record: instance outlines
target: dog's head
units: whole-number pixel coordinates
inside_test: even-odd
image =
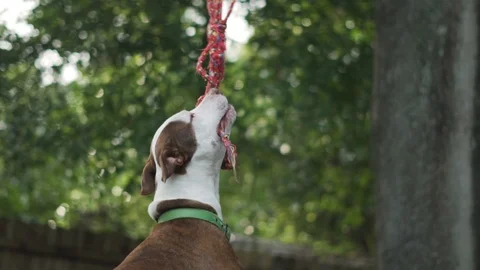
[[[148,195],[155,191],[158,179],[165,182],[176,175],[187,174],[191,163],[195,163],[206,170],[220,170],[221,165],[225,155],[226,150],[217,132],[220,127],[224,128],[223,132],[229,134],[236,117],[236,113],[232,105],[229,104],[227,98],[219,93],[218,89],[211,89],[200,104],[194,109],[190,111],[182,111],[168,118],[157,130],[151,143],[150,155],[143,170],[141,195]]]

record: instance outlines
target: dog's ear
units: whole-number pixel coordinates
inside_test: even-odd
[[[143,170],[142,177],[141,191],[141,195],[148,195],[154,192],[156,187],[155,179],[156,169],[155,163],[152,154],[150,154],[145,166]]]
[[[161,155],[160,160],[160,165],[162,169],[162,181],[165,182],[171,176],[175,173],[180,174],[182,174],[186,172],[185,167],[185,163],[187,158],[182,155],[174,153],[175,154],[166,154],[166,153]]]
[[[174,174],[186,174],[186,167],[192,158],[196,150],[197,146],[196,138],[191,123],[178,122],[171,122],[165,127],[156,143],[155,147],[157,155],[157,160],[161,169],[162,175],[161,181],[165,182]]]

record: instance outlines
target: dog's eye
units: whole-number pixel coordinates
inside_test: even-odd
[[[195,115],[196,114],[192,113],[190,115],[190,120],[194,120],[193,119]]]
[[[177,157],[181,154],[177,151],[172,151],[168,153],[168,156],[171,157]]]

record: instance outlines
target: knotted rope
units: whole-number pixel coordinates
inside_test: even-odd
[[[222,6],[223,0],[207,0],[207,6],[209,17],[209,22],[207,28],[207,37],[208,43],[200,55],[197,62],[196,70],[207,83],[206,87],[205,94],[198,98],[196,106],[203,100],[204,95],[208,93],[210,89],[215,88],[220,89],[219,86],[224,77],[225,54],[226,46],[225,32],[226,28],[226,22],[231,13],[236,0],[232,1],[225,19],[222,19]],[[236,146],[229,140],[229,134],[225,134],[222,128],[219,128],[218,133],[222,140],[226,148],[226,154],[222,165],[222,169],[231,170],[235,171],[236,157],[237,157]],[[204,62],[209,56],[208,71],[204,67]]]

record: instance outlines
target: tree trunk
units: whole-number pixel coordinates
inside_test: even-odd
[[[473,213],[472,182],[474,93],[477,57],[477,0],[408,0],[404,1],[390,0],[377,0],[376,22],[377,26],[377,37],[375,63],[375,88],[373,94],[372,114],[373,128],[372,155],[377,187],[377,251],[377,269],[431,270],[435,269],[448,270],[452,269],[474,270],[472,217]]]
[[[478,63],[480,60],[480,27],[477,27],[477,64],[476,79],[474,113],[474,135],[475,141],[474,145],[472,165],[473,171],[473,187],[472,191],[474,204],[473,209],[473,219],[472,221],[474,233],[474,241],[475,245],[474,254],[476,269],[480,269],[480,120],[480,66]],[[480,0],[477,4],[477,15],[480,11]],[[480,21],[477,21],[477,26],[480,22]]]

